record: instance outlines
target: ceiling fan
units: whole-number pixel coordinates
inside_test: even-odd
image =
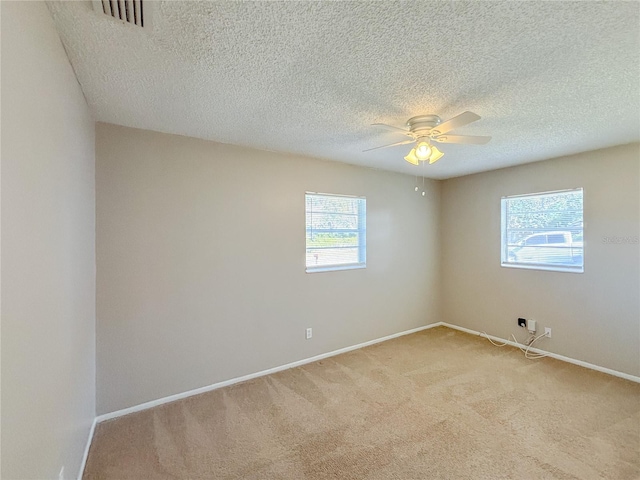
[[[410,118],[406,123],[408,129],[380,123],[371,124],[407,135],[411,139],[365,150],[364,152],[387,147],[416,143],[415,147],[404,158],[408,162],[418,166],[420,162],[428,161],[432,165],[444,155],[430,142],[468,144],[485,144],[492,138],[488,136],[449,135],[447,132],[476,121],[482,118],[473,112],[466,111],[444,122],[436,115],[421,115]]]

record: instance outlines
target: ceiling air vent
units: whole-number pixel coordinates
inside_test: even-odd
[[[144,27],[149,25],[148,13],[146,9],[148,1],[140,0],[92,0],[94,10],[100,13],[103,13],[120,21],[139,26]]]

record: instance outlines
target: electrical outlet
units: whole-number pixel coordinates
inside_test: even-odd
[[[549,327],[545,327],[545,331],[544,329],[545,336],[550,338],[551,336],[551,328]]]
[[[306,339],[311,339],[313,334],[312,332],[312,328],[307,328],[306,331]]]
[[[522,318],[518,318],[518,326],[521,327],[526,328],[527,324],[526,319]]]
[[[58,480],[64,480],[64,466],[63,466],[60,471],[58,476]]]
[[[534,334],[537,330],[536,320],[530,320],[526,323],[528,323],[527,327],[530,333]]]

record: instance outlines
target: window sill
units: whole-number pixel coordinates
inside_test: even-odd
[[[367,264],[349,264],[347,265],[320,266],[316,267],[306,267],[306,273],[318,273],[334,271],[350,270],[359,269],[365,269]]]
[[[500,266],[508,268],[524,269],[535,270],[552,271],[570,273],[584,273],[584,266],[580,267],[559,266],[547,265],[528,264],[506,263],[502,262]]]

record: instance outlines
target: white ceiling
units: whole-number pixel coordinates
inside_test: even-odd
[[[275,151],[288,152],[435,178],[447,178],[640,140],[640,4],[636,2],[515,2],[416,1],[300,2],[146,2],[146,12],[152,15],[151,29],[128,25],[93,11],[91,2],[53,2],[49,4],[62,39],[96,120]],[[403,160],[409,145],[363,153],[363,149],[403,140],[403,136],[369,125],[377,121],[401,126],[410,116],[434,113],[446,120],[468,109],[484,118],[450,133],[494,136],[489,145],[438,145],[445,155],[437,164],[416,167]]]

